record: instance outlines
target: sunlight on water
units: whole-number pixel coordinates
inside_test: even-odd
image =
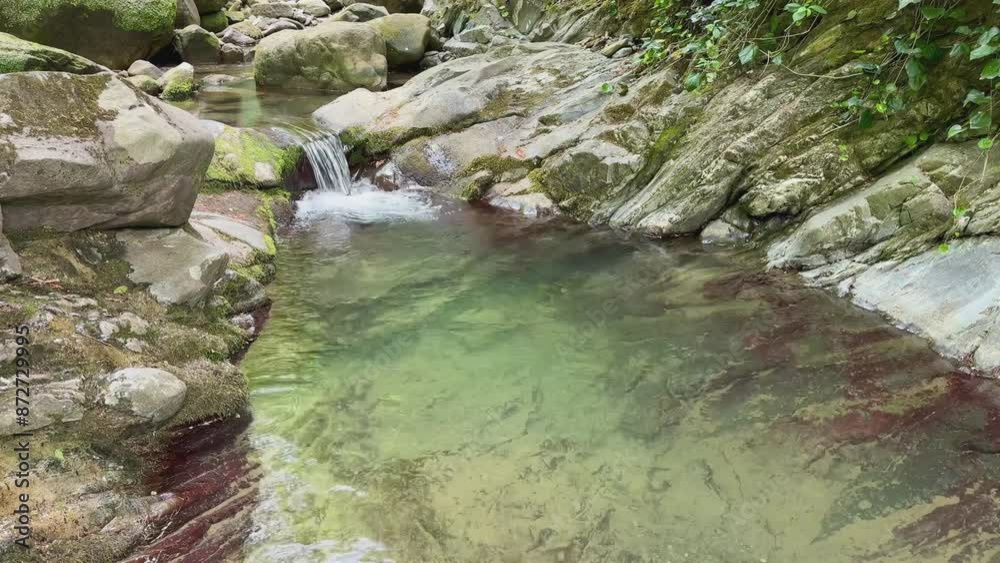
[[[498,213],[438,209],[419,192],[371,192],[352,196],[314,192],[299,204],[302,229],[283,243],[271,322],[243,362],[254,392],[252,438],[265,475],[246,561],[546,562],[657,563],[988,561],[998,553],[996,456],[962,453],[963,443],[992,443],[1000,396],[993,383],[961,377],[923,343],[823,293],[802,288],[790,276],[759,274],[757,257],[705,250],[689,242],[652,244],[576,227],[539,225]]]

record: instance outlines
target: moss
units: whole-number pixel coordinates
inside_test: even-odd
[[[111,121],[118,113],[101,108],[97,101],[107,88],[111,77],[107,75],[74,76],[61,79],[53,79],[37,74],[16,74],[6,79],[0,91],[0,108],[13,119],[14,125],[0,126],[0,138],[7,134],[18,133],[28,126],[34,136],[70,137],[86,139],[99,137],[98,121]],[[73,104],[67,104],[65,100],[73,100]]]
[[[132,282],[127,278],[131,268],[124,258],[124,245],[117,240],[113,232],[88,230],[69,233],[56,233],[46,229],[11,234],[10,238],[13,249],[21,256],[23,270],[27,276],[48,280],[57,280],[60,286],[69,291],[88,296],[93,296],[110,293],[120,286],[133,287]]]
[[[205,189],[215,191],[236,188],[260,188],[255,168],[257,162],[270,164],[279,179],[283,179],[293,172],[305,154],[301,146],[282,147],[259,131],[226,127],[216,139],[216,150],[205,177]]]
[[[470,202],[480,200],[494,184],[494,180],[492,176],[488,174],[477,174],[472,177],[461,191],[460,196],[463,199]]]
[[[351,153],[359,152],[363,156],[370,159],[386,155],[394,148],[419,135],[415,131],[407,135],[402,128],[390,128],[382,130],[368,131],[362,127],[358,126],[349,128],[340,134],[342,142],[351,148]]]
[[[637,110],[630,104],[625,103],[621,104],[610,105],[605,108],[603,115],[605,121],[611,123],[622,123],[634,116]]]
[[[220,11],[215,13],[205,14],[201,16],[201,27],[206,30],[214,33],[223,31],[229,24],[228,18],[225,13]]]
[[[497,177],[506,172],[520,168],[533,168],[532,162],[515,158],[497,155],[485,155],[476,158],[469,163],[458,176],[470,176],[481,171],[488,171],[492,176]]]
[[[180,101],[187,100],[193,97],[195,89],[195,84],[193,80],[187,79],[179,79],[168,82],[161,95],[161,99],[169,101]]]
[[[41,22],[46,22],[46,15],[58,12],[66,8],[77,7],[89,12],[110,12],[113,16],[113,22],[119,28],[126,31],[157,33],[173,25],[176,13],[176,0],[5,0],[0,6],[0,21],[4,21],[10,29],[32,29]]]

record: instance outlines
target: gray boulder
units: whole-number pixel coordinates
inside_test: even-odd
[[[218,12],[224,8],[227,4],[229,0],[194,0],[194,2],[197,7],[198,12],[203,15]]]
[[[209,31],[196,25],[191,25],[176,31],[174,43],[175,48],[185,62],[197,64],[213,64],[219,62],[221,45],[219,38]]]
[[[386,16],[390,13],[384,7],[363,3],[356,3],[347,6],[331,18],[335,21],[354,22],[365,22]]]
[[[194,0],[176,0],[176,15],[174,25],[176,29],[181,29],[190,25],[201,25],[201,19],[197,5]]]
[[[420,13],[424,3],[423,0],[367,0],[364,3],[382,7],[389,13]],[[343,5],[346,7],[361,3],[354,0],[344,0]]]
[[[296,5],[290,2],[273,2],[257,4],[250,7],[249,13],[254,16],[270,18],[291,18],[295,15],[297,10]]]
[[[45,227],[60,231],[94,228],[179,225],[186,222],[214,150],[213,137],[188,113],[146,96],[129,83],[107,74],[87,76],[42,72],[0,75],[0,172],[0,195],[5,231]]]
[[[274,22],[267,26],[262,33],[263,37],[269,36],[281,31],[293,30],[297,30],[301,29],[301,26],[295,22],[286,19],[282,19]]]
[[[129,76],[146,76],[154,79],[158,79],[162,77],[164,73],[162,70],[155,65],[145,60],[137,60],[130,65],[127,71]]]
[[[322,0],[299,0],[296,4],[297,8],[309,15],[315,18],[325,17],[331,14],[331,8]]]
[[[24,40],[6,33],[0,33],[0,74],[39,70],[45,70],[67,72],[78,74],[91,74],[106,70],[94,62],[69,52]]]
[[[400,66],[417,64],[422,58],[432,38],[433,32],[428,18],[418,14],[392,14],[371,21],[367,24],[379,31],[385,41],[386,49],[386,56],[389,66]]]
[[[123,369],[104,376],[101,381],[102,389],[100,399],[106,405],[127,410],[144,421],[159,423],[168,419],[179,411],[183,405],[187,389],[185,383],[172,374],[160,369],[139,367]]]
[[[125,259],[132,267],[128,278],[136,284],[149,284],[149,293],[163,304],[176,304],[199,305],[205,302],[213,286],[222,276],[230,259],[225,252],[212,246],[199,237],[183,229],[159,229],[133,230],[129,229],[118,232],[117,237],[125,246]]]
[[[466,57],[483,53],[487,51],[487,46],[476,42],[463,42],[454,37],[447,40],[443,46],[443,50],[455,58]]]
[[[267,37],[258,45],[254,67],[255,78],[257,85],[266,86],[337,92],[344,92],[359,88],[382,90],[386,87],[387,67],[385,52],[385,43],[380,34],[370,26],[343,22],[328,22],[298,33],[278,33]]]

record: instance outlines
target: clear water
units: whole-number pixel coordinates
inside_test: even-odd
[[[504,214],[434,202],[421,192],[394,193],[378,199],[319,193],[304,202],[301,226],[283,240],[271,321],[243,362],[253,390],[251,438],[262,468],[262,493],[244,560],[252,562],[352,561],[443,562],[983,562],[1000,560],[998,461],[989,451],[1000,436],[1000,393],[993,382],[969,378],[929,351],[924,341],[886,326],[881,320],[783,275],[764,275],[757,256],[705,249],[690,241],[652,243],[576,226],[537,223]]]

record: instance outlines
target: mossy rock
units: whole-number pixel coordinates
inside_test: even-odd
[[[262,132],[252,129],[235,128],[226,126],[216,138],[216,150],[206,175],[206,180],[208,188],[247,188],[256,189],[277,187],[283,184],[283,180],[295,170],[304,153],[300,146],[282,146]]]
[[[7,33],[0,33],[0,74],[15,72],[34,71],[52,71],[67,72],[77,74],[92,74],[102,71],[101,66],[85,58],[63,50],[20,39]]]
[[[229,24],[229,19],[225,12],[218,12],[207,14],[201,16],[201,27],[211,32],[222,32]]]
[[[0,1],[0,31],[8,32],[21,38],[68,51],[115,69],[123,69],[136,60],[146,58],[168,44],[172,37],[176,11],[176,0],[16,0]]]
[[[194,81],[189,79],[181,79],[168,82],[164,88],[160,97],[164,100],[171,101],[184,101],[192,98],[196,89]]]

